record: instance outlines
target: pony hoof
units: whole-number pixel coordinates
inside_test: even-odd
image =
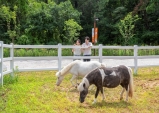
[[[97,101],[93,101],[92,104],[96,104]]]
[[[120,100],[123,100],[123,97],[120,97]]]

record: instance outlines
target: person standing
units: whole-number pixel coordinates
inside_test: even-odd
[[[82,44],[83,50],[82,48],[83,54],[83,56],[91,56],[91,49],[93,45],[92,44],[90,41],[90,39],[87,35],[85,38],[85,43]],[[83,59],[84,62],[86,62],[90,61],[90,59]]]
[[[73,48],[72,51],[74,56],[81,56],[81,48]],[[81,43],[80,39],[77,39],[75,44],[74,45],[74,46],[81,47]],[[78,59],[73,59],[76,60]],[[79,58],[78,60],[80,60]]]

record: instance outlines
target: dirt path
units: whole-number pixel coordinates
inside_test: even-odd
[[[37,61],[31,60],[28,60],[24,61],[15,61],[14,66],[16,67],[17,65],[19,69],[28,69],[32,68],[30,69],[37,68],[56,68],[58,64],[57,60],[43,60]],[[121,65],[134,66],[134,60],[132,59],[119,60],[109,59],[104,59],[103,62],[107,66]],[[159,67],[159,59],[139,59],[138,62],[138,66],[147,65],[158,65]],[[71,62],[73,61],[69,59],[67,60],[62,60],[62,67],[66,65]],[[10,65],[9,61],[5,62],[4,63],[4,64],[7,68],[7,70],[10,69]],[[94,60],[98,61],[97,59]]]

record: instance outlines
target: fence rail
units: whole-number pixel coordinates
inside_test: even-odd
[[[140,46],[140,47],[136,45],[132,46],[102,46],[100,43],[98,46],[94,46],[91,48],[96,49],[98,49],[98,56],[62,56],[62,49],[65,48],[80,48],[82,47],[77,47],[70,45],[60,45],[62,44],[54,45],[13,45],[12,43],[10,44],[3,44],[3,41],[0,41],[0,82],[3,87],[3,76],[7,74],[11,74],[11,76],[14,76],[14,61],[18,61],[18,60],[22,61],[27,60],[57,60],[58,62],[58,66],[55,68],[47,68],[29,69],[17,69],[20,71],[35,71],[52,70],[59,70],[61,69],[62,59],[84,59],[88,58],[95,59],[99,59],[99,63],[100,61],[102,64],[103,59],[134,59],[134,66],[130,66],[133,68],[134,68],[134,73],[137,74],[137,71],[138,67],[144,67],[155,66],[159,66],[159,65],[148,65],[138,66],[138,59],[142,59],[149,58],[147,59],[159,58],[159,55],[142,56],[138,56],[138,50],[141,49],[159,49],[159,46]],[[19,48],[53,48],[58,50],[58,55],[56,56],[37,57],[14,57],[14,49],[18,49]],[[103,49],[131,49],[134,51],[134,55],[132,56],[104,56],[102,55]],[[10,61],[10,70],[8,70],[4,72],[3,69],[3,62],[5,62],[6,61]],[[10,50],[10,57],[4,58],[3,57],[3,52],[4,48],[9,48]]]

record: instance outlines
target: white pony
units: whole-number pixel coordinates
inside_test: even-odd
[[[79,60],[76,60],[70,63],[66,66],[60,71],[57,72],[56,75],[58,79],[57,80],[56,84],[58,87],[61,83],[64,77],[67,73],[71,73],[73,75],[71,79],[72,86],[73,84],[74,86],[73,81],[75,78],[76,80],[76,85],[77,83],[77,77],[80,76],[84,77],[86,75],[94,69],[96,69],[96,68],[101,66],[105,66],[105,65],[97,61],[84,62]]]

